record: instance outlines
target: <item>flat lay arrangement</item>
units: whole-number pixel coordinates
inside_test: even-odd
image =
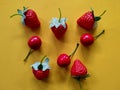
[[[117,16],[119,12],[115,12],[120,8],[116,6],[119,1],[115,1],[116,5],[114,15],[113,14],[114,9],[111,8],[114,1],[98,1],[99,2],[93,1],[93,4],[89,1],[82,1],[76,0],[68,3],[68,0],[64,1],[57,1],[53,0],[48,2],[49,1],[17,1],[13,0],[10,4],[6,1],[0,1],[2,5],[0,6],[1,10],[4,10],[2,14],[2,19],[1,28],[7,31],[2,31],[1,36],[1,43],[3,40],[1,51],[2,49],[1,56],[1,68],[6,67],[2,70],[1,79],[1,85],[0,89],[2,90],[15,89],[19,90],[23,89],[32,90],[38,90],[42,89],[47,90],[76,90],[74,89],[81,90],[99,90],[103,89],[116,90],[120,89],[118,86],[119,82],[119,78],[116,77],[120,75],[120,73],[117,69],[119,68],[119,58],[118,54],[119,52],[118,48],[120,43],[118,41],[119,35],[118,35],[120,31],[118,30],[119,22],[115,22],[120,18]],[[4,73],[4,69],[9,70],[8,73]],[[9,87],[4,87],[7,83]],[[4,5],[8,6],[3,9]],[[5,38],[7,42],[3,41]],[[100,2],[103,4],[99,5]],[[5,76],[11,74],[7,77]],[[9,45],[8,47],[5,45]]]

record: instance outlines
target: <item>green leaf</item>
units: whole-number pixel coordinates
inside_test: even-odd
[[[43,69],[43,65],[41,63],[38,67],[39,70],[42,70]]]
[[[95,19],[94,17],[95,21],[98,21],[102,18],[98,16],[95,16]]]

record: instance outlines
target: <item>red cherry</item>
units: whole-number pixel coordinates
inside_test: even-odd
[[[71,61],[70,60],[70,56],[66,54],[60,54],[60,55],[57,60],[57,64],[62,67],[68,66],[69,65]]]
[[[66,67],[70,64],[71,60],[71,58],[75,53],[79,45],[79,43],[77,43],[75,50],[69,55],[64,53],[59,55],[57,59],[57,64],[61,67]]]
[[[42,42],[41,41],[40,37],[36,36],[33,36],[29,39],[28,44],[31,49],[32,49],[36,50],[40,48]]]
[[[82,35],[80,39],[80,41],[84,46],[88,46],[92,44],[94,42],[94,38],[90,33],[86,33]]]
[[[95,40],[106,31],[104,29],[101,33],[94,37],[93,36],[92,34],[88,33],[82,34],[82,37],[81,35],[80,40],[81,44],[83,44],[85,46],[89,46],[93,44],[94,43],[94,39]]]
[[[30,39],[28,41],[28,45],[30,48],[30,49],[27,55],[24,60],[24,61],[28,61],[27,60],[29,56],[34,50],[38,50],[40,47],[42,43],[42,42],[39,36],[34,36],[30,37]]]

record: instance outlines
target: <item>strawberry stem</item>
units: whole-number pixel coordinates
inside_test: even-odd
[[[76,47],[73,52],[68,56],[71,57],[72,57],[75,53],[78,48],[79,44],[78,42],[76,46]]]
[[[96,39],[103,34],[104,34],[105,30],[103,30],[103,31],[94,37]]]
[[[94,17],[95,21],[99,21],[101,18],[101,16],[105,14],[106,10],[104,10],[104,11],[101,15],[97,16]]]
[[[26,62],[28,58],[33,51],[34,50],[30,49],[27,55],[24,60],[24,62]]]
[[[40,62],[42,63],[43,61],[47,56],[45,55],[41,60]]]
[[[99,16],[100,18],[103,14],[104,16],[104,14],[106,11],[105,9],[104,12],[100,15]]]
[[[80,81],[78,81],[79,83],[80,90],[82,90],[82,86]]]
[[[39,70],[42,70],[43,68],[43,67],[42,63],[46,56],[45,56],[41,59],[40,63],[41,62],[39,66],[38,67]]]
[[[59,23],[60,21],[62,16],[60,8],[58,8],[59,12],[59,16],[60,14],[59,19]]]
[[[14,14],[9,17],[11,18],[18,15],[23,17],[23,15],[21,14]]]

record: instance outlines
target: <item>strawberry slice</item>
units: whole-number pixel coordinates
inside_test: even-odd
[[[77,19],[77,24],[81,27],[87,30],[92,30],[94,28],[95,22],[99,21],[100,20],[102,15],[107,11],[105,10],[101,15],[97,16],[94,16],[94,11],[92,10],[90,11],[89,11],[85,13],[80,17]]]
[[[61,18],[61,10],[59,8],[60,17],[58,18],[52,18],[52,20],[50,22],[50,27],[56,38],[59,39],[63,37],[67,29],[67,27],[66,18]]]
[[[41,61],[42,62],[37,62],[30,66],[32,66],[32,71],[34,75],[36,78],[36,79],[41,80],[48,77],[50,70],[50,66],[48,65],[49,59],[50,58],[45,58],[47,56],[44,56]],[[45,61],[43,63],[44,57],[45,59]]]

